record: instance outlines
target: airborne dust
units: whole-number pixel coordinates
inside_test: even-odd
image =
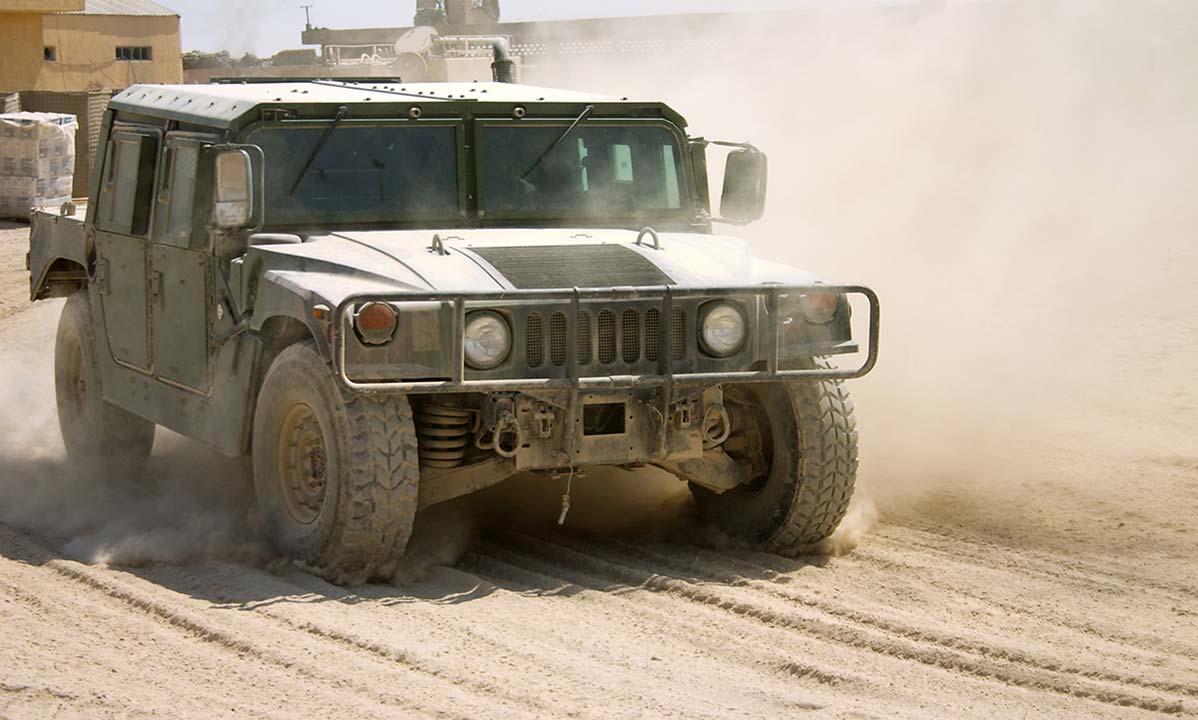
[[[1116,458],[1160,453],[1198,457],[1198,446],[1159,448],[1152,429],[1159,423],[1198,426],[1192,358],[1175,356],[1198,332],[1195,181],[1198,177],[1198,45],[1198,7],[1181,2],[936,3],[919,10],[854,10],[814,13],[791,31],[747,17],[703,49],[595,66],[537,67],[524,80],[621,96],[663,97],[686,115],[694,135],[753,142],[771,156],[771,193],[766,220],[746,231],[759,254],[812,270],[828,279],[869,284],[880,293],[884,308],[881,364],[872,376],[853,384],[861,433],[861,489],[843,529],[825,551],[835,554],[852,549],[880,518],[941,519],[996,536],[1048,537],[1062,528],[1035,526],[1038,488],[1054,484],[1079,505],[1117,500],[1121,477],[1072,477],[1053,449],[1079,439]],[[85,561],[135,565],[213,560],[269,566],[274,558],[250,508],[252,493],[235,463],[161,430],[148,476],[98,483],[67,468],[54,413],[50,347],[19,349],[20,327],[3,334],[6,383],[0,400],[0,521],[64,544],[68,553]],[[681,485],[657,471],[599,470],[576,484],[569,527],[718,545],[729,541],[694,523]],[[480,525],[550,528],[556,522],[562,487],[545,480],[522,477],[486,494],[484,515],[467,500],[421,518],[398,583],[420,580],[433,565],[454,563]],[[1174,412],[1162,418],[1139,399],[1168,397]],[[53,322],[57,308],[22,315]]]

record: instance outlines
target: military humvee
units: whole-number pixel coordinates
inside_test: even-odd
[[[55,372],[61,429],[70,458],[111,473],[132,471],[149,456],[158,424],[251,462],[259,509],[278,549],[334,582],[359,583],[389,575],[402,555],[418,509],[497,484],[520,471],[542,471],[564,487],[585,466],[659,466],[688,482],[703,516],[760,547],[790,555],[832,533],[845,511],[855,484],[857,440],[850,401],[840,381],[869,373],[876,359],[879,305],[868,288],[823,284],[805,272],[755,258],[743,241],[712,232],[705,139],[687,136],[685,120],[667,105],[500,83],[426,85],[319,80],[176,86],[135,86],[114,97],[103,123],[88,202],[36,213],[31,232],[31,297],[68,297],[58,329]],[[767,158],[749,144],[727,144],[721,218],[741,225],[763,216]],[[869,309],[867,348],[854,341],[850,300]],[[861,365],[839,370],[826,359],[849,352]]]

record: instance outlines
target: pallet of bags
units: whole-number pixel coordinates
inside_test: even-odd
[[[0,218],[26,220],[30,219],[31,209],[37,207],[57,207],[71,199],[75,162],[75,135],[77,131],[77,120],[73,115],[23,112],[19,113],[0,114]]]

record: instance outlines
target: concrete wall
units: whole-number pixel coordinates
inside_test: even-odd
[[[44,17],[37,41],[37,53],[40,71],[35,84],[20,89],[56,90],[120,89],[136,83],[181,83],[183,78],[179,18],[172,16],[112,16],[73,14],[51,14]],[[115,49],[119,47],[152,47],[152,61],[117,61]],[[42,63],[42,45],[56,47],[57,62]]]
[[[33,13],[7,13],[0,13],[0,92],[27,90],[35,86],[43,65],[42,15]]]

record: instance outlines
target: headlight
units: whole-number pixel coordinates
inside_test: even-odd
[[[803,294],[800,299],[800,305],[804,316],[810,323],[820,325],[830,323],[835,317],[839,307],[840,297],[837,293],[826,291],[810,291]]]
[[[504,361],[510,352],[512,343],[511,332],[507,322],[503,317],[493,311],[479,311],[470,314],[467,318],[464,339],[464,348],[467,364],[474,369],[483,370],[493,369]]]
[[[703,309],[700,330],[700,341],[705,352],[715,357],[724,358],[736,354],[744,345],[746,337],[746,322],[742,311],[732,304],[721,302],[707,304]]]

